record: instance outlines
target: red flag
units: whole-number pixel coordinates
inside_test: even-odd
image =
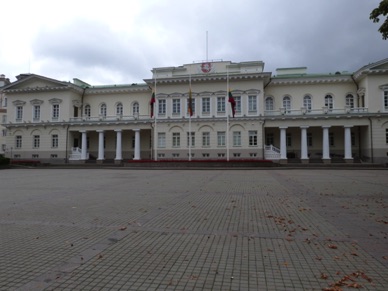
[[[228,102],[232,103],[231,104],[232,113],[233,119],[235,116],[235,109],[236,103],[230,90],[229,92],[229,97]]]
[[[191,117],[193,114],[192,100],[192,96],[191,87],[189,91],[188,107],[188,112]]]
[[[153,91],[152,96],[150,101],[151,111],[151,119],[154,115],[154,105],[156,101],[155,97],[155,93]]]

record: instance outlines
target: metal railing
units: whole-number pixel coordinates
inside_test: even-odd
[[[363,107],[357,108],[348,108],[338,109],[336,108],[332,109],[324,107],[325,108],[319,109],[308,109],[304,108],[298,109],[289,109],[281,108],[277,110],[265,110],[264,112],[264,116],[279,116],[283,115],[285,116],[306,115],[320,115],[325,114],[329,115],[336,114],[351,114],[368,113],[368,108]]]

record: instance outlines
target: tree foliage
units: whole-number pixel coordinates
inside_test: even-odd
[[[380,15],[384,17],[388,15],[388,0],[382,0],[377,8],[374,9],[370,14],[370,19],[373,20],[374,23],[378,23],[380,20]],[[382,34],[382,38],[385,40],[388,39],[388,17],[387,17],[380,27],[378,31]]]

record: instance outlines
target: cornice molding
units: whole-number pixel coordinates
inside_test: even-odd
[[[236,80],[234,81],[249,80],[261,80],[270,79],[271,73],[249,73],[247,74],[231,74],[228,76],[225,74],[216,75],[218,74],[212,74],[197,76],[191,76],[191,83],[200,82],[227,82],[227,80],[231,81]],[[168,77],[152,79],[143,79],[149,86],[154,86],[156,80],[156,84],[170,84],[185,83],[189,84],[190,80],[190,76],[189,75],[185,76],[173,77]]]
[[[43,92],[62,91],[68,90],[70,88],[68,87],[64,87],[60,86],[62,87],[29,87],[17,89],[7,89],[3,91],[6,93],[28,93]]]
[[[288,115],[270,116],[257,115],[255,116],[237,116],[233,118],[229,117],[229,122],[241,122],[254,121],[258,122],[267,121],[295,121],[318,120],[323,120],[327,121],[332,120],[347,120],[351,119],[356,120],[364,119],[372,117],[373,118],[388,117],[388,112],[379,112],[377,113],[364,113],[348,115],[350,114],[337,114],[329,115],[325,114],[317,115],[308,115],[286,116]],[[72,121],[50,122],[50,121],[14,123],[10,122],[2,125],[8,129],[37,127],[45,127],[50,126],[54,127],[61,126],[63,127],[68,126],[94,126],[98,127],[102,125],[114,125],[149,124],[154,123],[154,119],[146,119],[142,120],[128,120],[112,121],[114,120],[106,121]],[[207,124],[214,122],[226,122],[227,117],[192,117],[190,122],[195,122]],[[177,123],[182,124],[189,122],[190,118],[184,117],[180,118],[157,118],[157,123]],[[293,126],[290,122],[289,127]]]
[[[228,94],[226,90],[220,90],[214,92],[206,91],[196,92],[192,92],[192,97],[212,97],[210,96],[224,97]],[[189,93],[190,92],[181,92],[183,93],[177,92],[173,92],[175,93],[168,93],[170,94],[164,93],[157,93],[155,97],[159,99],[162,98],[171,98],[188,97]],[[249,89],[247,90],[231,90],[232,94],[237,96],[245,94],[250,95],[259,95],[262,91],[258,89]]]
[[[146,86],[136,87],[113,87],[115,86],[105,88],[101,88],[95,87],[87,88],[85,92],[85,95],[89,95],[93,94],[98,95],[105,94],[120,93],[118,94],[131,93],[141,93],[152,92],[148,85],[144,85]]]
[[[269,86],[274,85],[299,85],[320,84],[341,83],[353,83],[351,76],[341,77],[333,76],[333,78],[330,77],[326,78],[306,78],[296,79],[298,78],[292,79],[282,79],[272,78],[270,83]]]

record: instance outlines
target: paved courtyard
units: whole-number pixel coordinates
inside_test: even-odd
[[[0,290],[356,290],[388,290],[388,172],[384,170],[282,170],[278,169],[242,170],[134,170],[122,169],[13,169],[0,171]]]

